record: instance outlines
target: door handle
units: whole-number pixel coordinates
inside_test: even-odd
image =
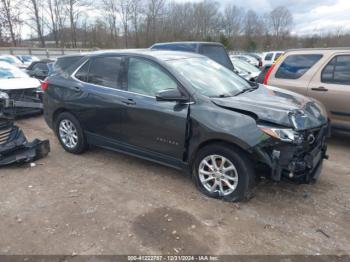
[[[136,103],[133,99],[129,98],[130,99],[125,99],[121,100],[121,102],[127,105],[135,105]]]
[[[80,87],[76,86],[72,88],[74,89],[73,90],[76,92],[81,92],[82,90]]]
[[[329,90],[325,88],[326,87],[321,86],[317,88],[311,88],[311,90],[316,91],[326,92]]]

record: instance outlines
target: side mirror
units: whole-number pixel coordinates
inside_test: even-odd
[[[168,90],[163,90],[158,92],[156,95],[156,100],[159,101],[173,101],[182,102],[186,102],[189,100],[187,96],[182,95],[178,89],[166,89]]]

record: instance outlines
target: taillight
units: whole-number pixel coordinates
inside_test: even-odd
[[[268,84],[268,80],[272,71],[273,71],[274,67],[282,61],[284,57],[284,54],[283,54],[279,56],[271,66],[267,72],[264,78],[263,84],[266,85]]]
[[[268,78],[269,78],[271,73],[275,66],[275,64],[272,64],[271,67],[270,67],[265,75],[263,83],[265,85],[269,84],[268,83]]]
[[[44,91],[45,92],[48,87],[48,83],[49,84],[47,80],[46,80],[41,83],[41,87],[42,91]]]
[[[260,69],[262,66],[262,60],[260,58],[258,66]]]

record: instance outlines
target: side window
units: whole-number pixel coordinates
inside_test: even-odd
[[[90,64],[90,61],[87,61],[78,71],[75,75],[76,78],[84,82],[88,82],[88,76]]]
[[[321,76],[321,81],[325,83],[330,83],[339,84],[350,85],[350,55],[340,55],[335,57],[327,64],[327,65],[323,70]]]
[[[271,61],[273,56],[273,53],[267,53],[265,56],[264,60],[269,61]]]
[[[297,79],[304,75],[312,66],[322,58],[322,55],[318,54],[312,54],[308,55],[306,54],[304,55],[291,55],[287,57],[286,58],[280,66],[277,71],[275,75],[276,78],[285,79]]]
[[[174,80],[165,72],[157,65],[149,61],[143,59],[133,58],[129,58],[128,79],[128,91],[144,95],[155,96],[159,91],[167,89],[177,89],[177,84],[175,80]]]
[[[112,88],[121,89],[121,84],[123,69],[122,71],[123,62],[122,64],[123,58],[121,57],[96,57],[91,63],[89,71],[88,82],[94,84]]]

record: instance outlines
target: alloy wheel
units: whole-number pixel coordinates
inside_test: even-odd
[[[76,147],[78,143],[78,134],[77,130],[75,126],[70,120],[66,119],[65,119],[61,121],[59,125],[59,135],[62,142],[66,147],[72,149]]]
[[[217,193],[221,196],[225,196],[230,194],[236,190],[238,183],[238,173],[233,163],[228,159],[222,156],[218,155],[209,155],[203,159],[200,163],[198,172],[200,181],[206,190],[211,193]]]

